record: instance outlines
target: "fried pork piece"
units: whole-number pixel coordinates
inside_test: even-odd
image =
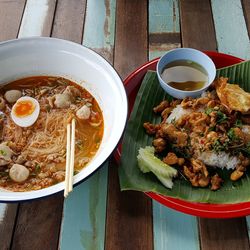
[[[160,126],[160,124],[157,124],[155,125],[148,122],[145,122],[143,125],[143,126],[145,129],[147,134],[151,135],[155,135],[158,130],[159,130]]]
[[[153,144],[154,147],[156,152],[159,153],[163,152],[165,150],[166,146],[166,141],[162,138],[156,138],[158,139],[154,139],[152,144]]]
[[[160,104],[153,108],[153,111],[156,113],[160,113],[165,109],[168,107],[169,107],[169,102],[166,100],[165,100],[160,103]]]
[[[205,165],[202,161],[195,159],[191,158],[190,161],[190,167],[184,166],[184,169],[183,167],[184,174],[189,180],[194,187],[205,187],[209,185],[210,181],[210,179],[209,174]]]
[[[160,131],[160,135],[161,133],[162,137],[164,137],[168,139],[173,143],[180,147],[185,147],[187,144],[188,136],[186,132],[179,131],[173,124],[162,124]]]
[[[236,84],[231,84],[227,83],[228,79],[229,78],[225,78],[221,77],[219,79],[215,80],[214,84],[218,96],[222,104],[224,104],[224,105],[232,110],[239,111],[243,113],[246,113],[250,111],[250,93],[246,92]]]
[[[185,161],[184,158],[178,158],[175,153],[171,152],[169,152],[166,157],[163,158],[163,162],[169,165],[173,165],[177,164],[177,165],[181,166],[183,165]]]
[[[220,176],[217,174],[215,174],[211,179],[211,187],[210,189],[214,191],[218,190],[219,188],[220,190],[221,184],[223,181],[222,177],[221,179]]]
[[[250,159],[242,155],[244,154],[240,153],[239,158],[241,162],[237,165],[235,170],[231,173],[230,178],[232,181],[236,181],[241,178],[246,170],[246,169],[250,164]]]

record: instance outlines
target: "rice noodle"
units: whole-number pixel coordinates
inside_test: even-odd
[[[56,110],[49,113],[46,113],[45,117],[39,118],[46,122],[42,122],[43,126],[36,129],[36,133],[33,133],[25,149],[24,153],[33,158],[38,158],[40,159],[46,157],[50,154],[54,154],[56,153],[60,154],[64,154],[66,145],[66,127],[68,120],[70,116],[70,111],[66,110]],[[38,123],[40,126],[39,120]]]

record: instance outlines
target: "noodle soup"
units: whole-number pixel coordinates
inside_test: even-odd
[[[13,191],[25,191],[41,189],[55,184],[64,180],[65,174],[66,150],[66,126],[74,116],[76,120],[75,162],[74,174],[78,173],[81,169],[85,167],[98,150],[103,136],[104,125],[103,116],[100,108],[94,97],[85,89],[73,82],[61,77],[41,76],[35,76],[17,80],[6,85],[0,90],[0,187]]]

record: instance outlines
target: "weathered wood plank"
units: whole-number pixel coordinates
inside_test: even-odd
[[[15,225],[15,221],[17,213],[18,208],[18,204],[7,204],[1,203],[3,204],[0,204],[0,247],[1,250],[9,249],[10,248],[13,231]]]
[[[152,225],[152,221],[151,212],[152,214],[151,200],[142,193],[132,191],[120,192],[117,170],[118,166],[113,160],[110,165],[109,172],[108,199],[106,230],[105,250],[125,250],[129,249],[152,250],[153,248]]]
[[[64,203],[63,219],[61,228],[60,245],[60,250],[77,249],[85,249],[89,250],[93,249],[98,250],[104,249],[105,229],[106,208],[107,188],[107,173],[108,165],[107,163],[90,178],[86,181],[75,188],[73,193],[71,193]]]
[[[153,220],[154,242],[154,250],[173,249],[199,249],[199,237],[198,233],[197,220],[195,217],[176,212],[158,203],[153,201]],[[162,1],[149,0],[149,7],[149,59],[160,56],[170,49],[180,47],[179,11],[178,2],[170,0],[160,0]]]
[[[52,33],[52,36],[55,37],[65,39],[79,43],[82,41],[83,30],[84,18],[85,16],[86,0],[70,0],[72,1],[64,0],[58,0],[54,21]]]
[[[216,50],[217,48],[212,16],[211,15],[211,10],[210,1],[208,0],[198,1],[200,0],[180,0],[180,18],[181,22],[182,42],[182,47],[188,47],[197,48],[201,50]],[[221,7],[218,9],[221,10]]]
[[[113,63],[114,36],[115,30],[115,18],[116,0],[107,0],[109,1],[101,0],[103,1],[97,0],[88,1],[87,10],[87,16],[85,21],[84,30],[83,44],[87,47],[92,49],[103,56],[107,60],[111,63]]]
[[[16,38],[17,36],[25,4],[26,0],[14,1],[5,1],[1,0],[0,3],[0,41]],[[16,215],[18,208],[18,204],[8,204],[0,203],[0,243],[1,241],[0,248],[3,249],[9,249],[11,244],[12,233],[14,228]]]
[[[8,40],[11,39],[16,38],[18,34],[19,28],[23,13],[26,0],[12,1],[10,1],[0,0],[0,41]]]
[[[160,56],[169,50],[176,48],[181,46],[180,28],[179,21],[179,8],[177,0],[149,0],[149,58],[152,59]]]
[[[60,249],[68,249],[72,248],[77,249],[95,249],[99,250],[104,249],[106,213],[107,187],[108,177],[108,163],[107,163],[91,177],[86,181],[75,188],[74,192],[65,200],[64,207],[64,213],[62,224],[60,242]],[[115,1],[111,0],[107,1],[93,0],[87,2],[87,9],[84,27],[83,44],[99,53],[112,63],[113,57],[115,18]]]
[[[245,236],[247,233],[247,229],[245,221],[245,218],[238,218],[236,219],[204,219],[200,220],[200,235],[201,245],[203,250],[209,250],[213,249],[222,250],[249,250],[249,244],[248,240]]]
[[[159,203],[153,202],[153,212],[154,234],[154,249],[157,250],[172,249],[199,250],[200,248],[197,221],[196,217],[177,212],[171,209],[165,207]]]
[[[215,26],[216,36],[218,44],[218,50],[222,52],[236,56],[245,59],[250,59],[250,43],[247,30],[242,8],[240,0],[212,0],[211,3],[212,5],[213,15]]]
[[[250,37],[250,1],[246,0],[241,0],[242,4],[242,6],[245,18],[246,24],[248,30],[248,34]]]
[[[38,36],[50,36],[51,30],[54,14],[56,4],[56,0],[39,0],[41,1],[33,0],[27,0],[25,11],[23,15],[22,21],[19,32],[19,37]]]
[[[115,67],[118,71],[121,77],[125,78],[131,71],[147,61],[147,52],[148,48],[147,41],[147,0],[138,0],[132,1],[126,0],[124,1],[117,1],[116,24],[115,54]]]
[[[120,192],[118,177],[118,170],[117,165],[113,161],[109,169],[108,202],[107,213],[105,249],[113,250],[114,249],[143,249],[145,250],[153,248],[152,243],[152,219],[151,215],[152,209],[150,199],[146,198],[144,194],[136,192]],[[122,78],[126,77],[131,71],[143,63],[147,61],[147,0],[142,0],[130,1],[117,1],[116,16],[115,56],[114,61],[115,68],[117,69]]]
[[[20,205],[17,221],[12,243],[12,248],[13,250],[17,249],[18,250],[22,249],[26,250],[31,249],[41,250],[46,249],[57,249],[60,226],[62,207],[62,193],[61,193],[49,198],[44,199],[40,201],[34,201],[26,203]]]

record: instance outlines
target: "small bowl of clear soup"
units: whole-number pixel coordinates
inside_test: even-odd
[[[200,95],[211,85],[214,80],[216,73],[216,68],[213,62],[207,55],[200,51],[195,49],[187,48],[179,48],[170,51],[163,55],[160,59],[157,64],[157,75],[161,86],[167,93],[176,98],[181,99],[188,97],[196,97]]]

